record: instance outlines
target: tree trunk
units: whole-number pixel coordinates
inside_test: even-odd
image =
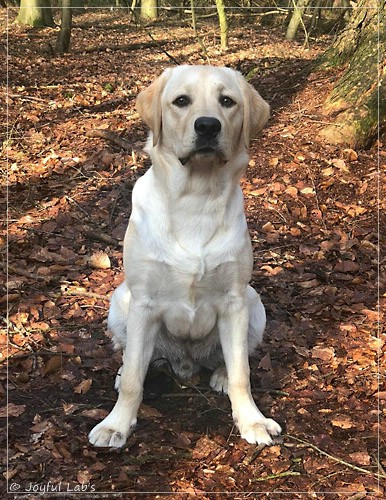
[[[323,58],[322,66],[326,68],[347,65],[346,69],[324,104],[324,113],[335,118],[334,123],[322,130],[321,134],[329,142],[333,144],[345,144],[355,148],[361,148],[369,146],[376,136],[378,130],[378,126],[384,123],[386,115],[386,92],[384,80],[386,73],[386,33],[385,28],[386,6],[386,0],[380,0],[376,9],[373,0],[361,0],[352,15],[350,22]]]
[[[62,4],[61,23],[60,31],[58,35],[56,45],[56,49],[59,54],[65,53],[69,51],[72,23],[72,10],[71,6],[72,0],[62,0]]]
[[[193,33],[196,38],[197,36],[196,19],[195,4],[195,0],[190,0],[191,11],[192,19],[192,23]]]
[[[216,0],[216,5],[219,19],[220,29],[221,43],[221,47],[222,49],[226,49],[228,45],[228,25],[227,20],[224,3],[224,0]]]
[[[34,27],[54,26],[54,22],[51,9],[50,0],[21,0],[19,12],[15,22],[17,23]]]
[[[135,8],[136,10],[137,4],[137,0],[132,0],[131,3],[131,4],[129,8],[130,12],[131,12],[135,15],[136,13]]]
[[[154,20],[157,18],[157,0],[141,0],[141,5],[140,18],[145,21]]]
[[[291,41],[295,39],[297,31],[299,26],[302,21],[304,11],[310,2],[310,0],[298,0],[298,2],[293,1],[294,6],[294,10],[287,28],[285,39]]]

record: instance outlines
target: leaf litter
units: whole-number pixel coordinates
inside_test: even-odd
[[[9,381],[4,372],[0,373],[1,417],[9,416],[9,468],[2,476],[24,485],[46,482],[93,486],[98,491],[131,492],[169,491],[176,499],[200,494],[204,498],[224,498],[218,491],[238,493],[241,499],[257,492],[291,492],[295,499],[303,492],[331,492],[331,497],[383,497],[385,484],[384,427],[379,425],[386,413],[384,379],[377,369],[385,364],[383,322],[385,259],[378,260],[378,243],[384,245],[384,233],[377,234],[377,210],[385,198],[377,199],[377,181],[384,195],[386,151],[380,142],[380,172],[377,168],[377,149],[357,151],[328,146],[318,139],[323,101],[333,85],[335,76],[311,71],[309,64],[325,49],[330,39],[321,37],[310,50],[283,41],[281,30],[233,26],[229,51],[221,53],[215,39],[202,28],[201,37],[212,62],[233,67],[246,74],[258,67],[250,81],[272,105],[272,118],[261,137],[252,143],[250,164],[242,184],[255,261],[252,284],[261,294],[268,313],[267,334],[258,354],[250,361],[253,393],[262,411],[280,422],[285,429],[283,439],[270,448],[252,446],[241,440],[232,424],[228,400],[209,391],[207,372],[188,385],[181,384],[166,370],[161,379],[150,379],[136,429],[121,452],[93,449],[87,442],[87,433],[111,408],[116,398],[113,383],[121,356],[113,352],[106,330],[109,293],[122,281],[122,242],[130,212],[132,186],[150,164],[142,149],[147,132],[134,109],[135,96],[171,63],[157,45],[141,49],[150,40],[145,29],[130,24],[117,13],[89,11],[75,18],[72,53],[61,58],[53,57],[48,48],[56,36],[53,29],[30,30],[10,25],[9,93],[2,84],[2,97],[8,98],[10,136],[7,141],[9,200],[9,275],[3,275],[0,306],[8,313],[9,343],[1,336],[2,360],[9,362]],[[150,27],[157,41],[182,63],[207,63],[189,28],[169,24]],[[129,145],[128,150],[107,139],[104,131],[112,131]],[[0,236],[3,250],[7,239],[5,229]]]

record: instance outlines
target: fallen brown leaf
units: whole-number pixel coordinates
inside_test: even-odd
[[[322,359],[323,361],[327,361],[333,358],[335,354],[334,348],[330,347],[316,346],[314,347],[313,347],[311,352],[312,358]]]
[[[355,452],[349,454],[350,458],[356,463],[362,465],[369,465],[371,460],[371,459],[370,455],[366,452]]]
[[[9,404],[5,406],[0,408],[0,418],[13,417],[18,417],[23,414],[27,406],[23,405],[18,405],[11,403],[7,403]]]
[[[44,365],[43,368],[43,374],[42,372],[43,377],[59,370],[63,368],[63,364],[65,363],[65,358],[64,360],[62,356],[51,356]]]
[[[331,422],[333,426],[338,427],[343,429],[347,429],[351,428],[355,426],[349,416],[340,415],[331,419]]]
[[[268,371],[272,369],[272,367],[270,355],[268,351],[262,358],[259,363],[258,368],[261,369]]]
[[[92,384],[93,380],[91,378],[89,379],[85,379],[74,388],[74,392],[80,394],[84,394],[88,392]]]
[[[96,409],[92,409],[81,412],[81,415],[86,417],[91,418],[95,420],[101,420],[107,416],[109,412],[107,410],[98,408]]]

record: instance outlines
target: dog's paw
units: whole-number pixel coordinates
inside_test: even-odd
[[[251,444],[264,444],[269,446],[273,444],[272,437],[278,436],[282,430],[279,424],[272,419],[265,419],[254,424],[242,425],[239,426],[241,434],[241,437]]]
[[[215,370],[212,375],[210,379],[210,387],[215,391],[219,393],[228,394],[228,378],[226,368],[225,366],[221,366]]]
[[[91,444],[97,447],[103,447],[120,448],[124,446],[132,428],[135,424],[137,420],[133,420],[129,426],[120,426],[115,424],[112,419],[108,416],[91,430],[88,437]]]
[[[96,427],[89,433],[89,439],[90,443],[97,447],[106,447],[119,448],[123,447],[126,441],[127,437],[120,432],[110,428],[103,426],[99,428]]]

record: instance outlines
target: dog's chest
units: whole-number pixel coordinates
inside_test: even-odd
[[[218,306],[224,296],[224,292],[219,285],[217,280],[212,276],[209,277],[205,275],[199,278],[194,277],[189,285],[178,280],[174,284],[175,288],[173,294],[168,294],[170,298],[163,309],[163,322],[172,336],[193,339],[198,339],[208,334],[214,327],[217,320],[217,316]]]
[[[249,259],[247,250],[242,258],[238,261],[225,262],[206,272],[201,276],[182,273],[168,266],[164,267],[165,272],[163,284],[159,287],[157,296],[160,300],[162,320],[169,332],[174,336],[182,338],[199,339],[209,334],[215,326],[219,315],[223,314],[231,304],[233,295],[238,294],[240,288],[244,289],[245,285],[249,279]]]

